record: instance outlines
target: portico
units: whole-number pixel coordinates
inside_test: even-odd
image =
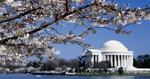
[[[112,67],[122,67],[131,66],[133,64],[133,60],[130,60],[132,56],[132,51],[131,54],[126,53],[126,54],[115,53],[113,54],[110,53],[109,55],[109,53],[105,54],[102,55],[104,56],[103,60],[108,61],[109,61]]]

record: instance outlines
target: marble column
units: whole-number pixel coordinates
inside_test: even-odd
[[[129,61],[129,66],[131,66],[131,59],[129,54],[129,59],[130,63]]]
[[[133,64],[132,54],[131,56],[130,54],[130,66],[134,65]]]
[[[97,62],[97,55],[95,55],[95,62]]]
[[[120,55],[118,55],[118,65],[120,68]]]
[[[103,60],[106,61],[106,57],[107,56],[103,55]]]
[[[123,55],[121,55],[121,67],[123,67]]]
[[[121,55],[119,55],[120,61],[120,68],[121,66]]]
[[[125,68],[125,55],[123,55],[123,65]]]
[[[129,65],[130,67],[131,65],[131,55],[129,55],[129,62],[130,60]]]
[[[127,66],[127,55],[125,55],[125,66]]]
[[[129,66],[129,61],[130,63],[129,59],[129,55],[127,55],[127,61],[128,65],[126,66]]]
[[[106,61],[110,61],[109,56],[108,54],[107,57],[108,60]]]
[[[123,56],[123,65],[125,68],[126,64],[126,59],[124,54]]]
[[[116,55],[114,55],[114,66],[116,67],[117,62],[116,59]]]
[[[111,66],[113,66],[113,55],[110,55],[110,58]]]
[[[130,55],[128,55],[128,62],[129,60],[128,64],[129,64],[128,66],[130,66],[130,60]]]

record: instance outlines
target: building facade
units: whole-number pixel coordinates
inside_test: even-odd
[[[124,68],[131,67],[129,68],[133,67],[133,51],[129,51],[123,44],[118,41],[114,40],[109,40],[111,41],[107,41],[106,44],[105,42],[102,48],[98,49],[89,49],[83,54],[87,57],[86,62],[90,63],[89,62],[93,65],[95,65],[93,64],[99,62],[104,61],[109,61],[111,65],[111,67],[113,67],[117,68],[124,67]]]
[[[105,42],[103,46],[101,47],[103,48],[95,49],[89,49],[84,52],[83,55],[87,57],[86,58],[85,63],[88,64],[90,63],[92,67],[93,66],[95,65],[93,64],[103,61],[109,61],[111,66],[111,69],[117,69],[121,67],[128,72],[134,73],[133,72],[137,73],[137,72],[139,73],[148,72],[149,74],[150,70],[150,69],[146,68],[137,68],[133,66],[133,51],[128,50],[128,48],[124,46],[121,42],[115,40],[111,40],[106,42]]]

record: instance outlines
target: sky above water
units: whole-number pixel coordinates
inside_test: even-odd
[[[86,37],[85,42],[90,44],[94,47],[92,48],[98,48],[102,47],[105,42],[111,40],[117,40],[123,43],[129,50],[134,51],[134,57],[135,57],[142,54],[150,54],[150,21],[142,21],[142,23],[137,25],[131,25],[126,28],[127,30],[131,30],[132,31],[130,35],[118,34],[117,34],[113,31],[108,30],[104,29],[98,29],[96,34],[89,34],[87,38]],[[67,44],[65,45],[61,44],[57,44],[59,45],[54,45],[55,48],[60,50],[59,58],[60,57],[67,59],[70,59],[75,58],[83,54],[83,48],[77,45]],[[125,3],[129,3],[130,8],[137,7],[144,7],[144,5],[146,5],[150,6],[150,0],[114,0],[115,2],[119,4],[119,6],[125,4]],[[69,27],[74,25],[73,24],[64,23],[65,27]],[[77,28],[77,30],[82,30],[79,28]],[[64,31],[64,29],[61,30]]]

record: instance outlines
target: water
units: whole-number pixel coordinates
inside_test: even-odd
[[[150,79],[150,76],[70,76],[56,75],[38,75],[24,74],[0,74],[0,79]]]

